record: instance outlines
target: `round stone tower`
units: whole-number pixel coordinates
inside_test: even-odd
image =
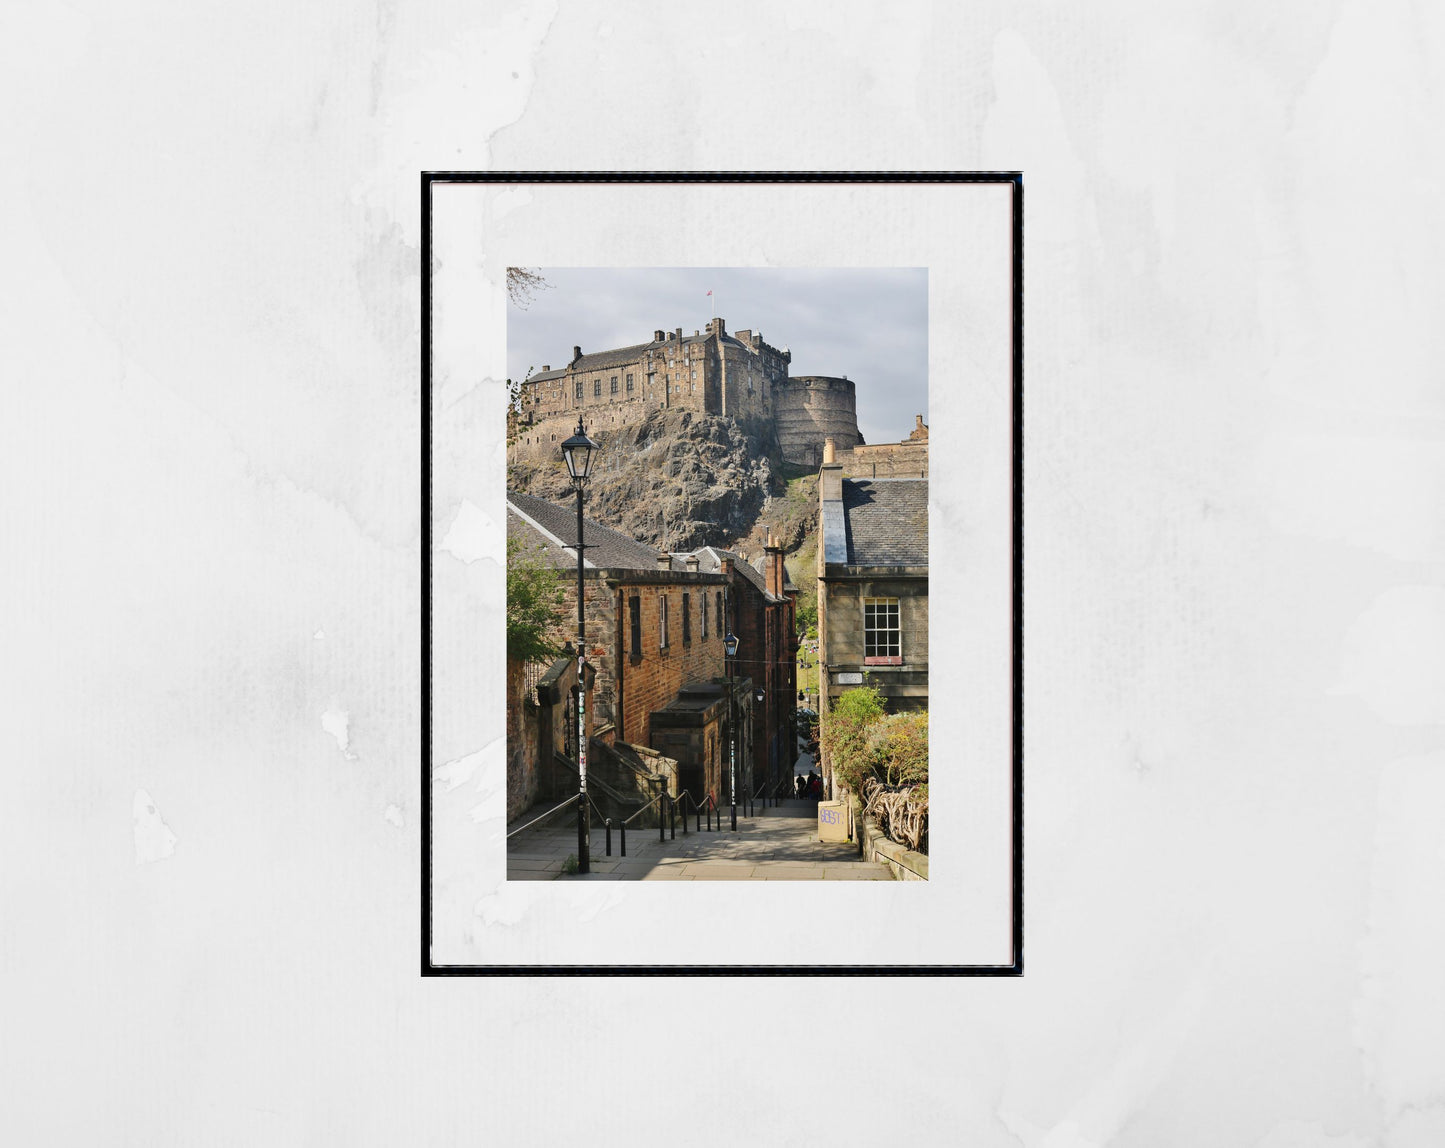
[[[839,450],[849,450],[863,441],[857,426],[855,384],[846,378],[807,375],[787,377],[774,390],[774,413],[778,439],[784,461],[812,468],[821,465],[824,439],[832,438]]]

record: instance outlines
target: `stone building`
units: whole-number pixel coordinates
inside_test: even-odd
[[[661,553],[597,522],[585,521],[583,574],[586,656],[595,676],[589,694],[590,738],[602,745],[629,752],[657,750],[676,763],[676,783],[700,801],[709,790],[723,803],[729,794],[722,784],[727,758],[727,668],[722,637],[731,624],[743,640],[740,660],[753,651],[770,650],[771,663],[759,652],[757,674],[746,665],[735,675],[733,715],[738,724],[741,774],[750,785],[756,768],[765,771],[791,746],[792,709],[782,706],[779,691],[795,688],[781,666],[784,656],[791,660],[793,599],[783,586],[781,550],[767,574],[752,569],[729,552],[707,549],[690,555]],[[507,531],[564,573],[565,613],[553,640],[572,642],[576,635],[576,507],[560,505],[518,492],[509,492]],[[519,813],[546,787],[524,781],[537,767],[526,756],[562,746],[542,737],[530,750],[524,736],[509,741],[509,794],[517,777]],[[543,683],[550,668],[538,666],[532,672],[533,681]],[[761,704],[754,699],[758,686],[765,694]]]
[[[751,791],[791,777],[796,754],[796,603],[799,590],[788,580],[783,551],[771,538],[757,567],[734,552],[708,547],[674,558],[703,573],[720,572],[730,580],[722,618],[740,640],[734,666],[735,683],[752,697],[752,754],[747,764]]]
[[[833,459],[841,468],[845,478],[928,478],[928,429],[921,414],[916,416],[916,425],[908,439],[896,443],[860,444],[845,448],[834,441]]]
[[[826,724],[833,700],[848,689],[867,684],[878,688],[889,713],[928,708],[928,483],[926,478],[846,478],[843,466],[830,456],[820,470],[820,544],[818,550],[818,616],[821,720]],[[824,777],[831,780],[831,764],[824,754]]]
[[[511,449],[515,459],[553,458],[581,414],[591,435],[604,441],[608,431],[637,423],[653,410],[686,410],[708,415],[731,416],[745,423],[773,422],[784,460],[815,468],[820,462],[823,440],[830,436],[841,449],[862,443],[857,427],[855,385],[845,378],[817,376],[789,377],[791,352],[768,344],[756,330],[727,333],[725,320],[717,318],[687,337],[681,329],[655,330],[650,341],[616,349],[585,354],[575,345],[569,362],[557,370],[547,363],[523,385]]]

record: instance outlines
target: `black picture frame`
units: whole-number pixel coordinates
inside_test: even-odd
[[[1024,870],[1023,517],[1024,208],[1022,172],[674,172],[451,171],[421,171],[421,413],[422,629],[421,633],[422,789],[420,971],[423,977],[476,976],[807,976],[1022,976],[1024,969]],[[1012,365],[1011,471],[1012,691],[1011,962],[1007,964],[733,965],[562,965],[440,965],[433,963],[432,777],[433,533],[431,525],[433,394],[432,358],[433,188],[439,184],[627,183],[761,183],[1007,184],[1011,186]]]

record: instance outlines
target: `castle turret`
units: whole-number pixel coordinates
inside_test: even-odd
[[[794,376],[785,379],[773,390],[773,409],[778,438],[784,461],[810,467],[818,466],[822,458],[821,443],[831,436],[838,451],[848,451],[862,441],[856,418],[856,388],[854,382],[842,377],[814,376]]]

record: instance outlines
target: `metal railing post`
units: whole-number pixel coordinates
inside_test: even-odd
[[[604,822],[606,833],[606,856],[610,857],[612,852],[612,822],[611,818],[605,818]]]
[[[663,805],[666,799],[665,794],[659,798],[658,816],[659,814],[659,842],[665,842],[665,831],[666,829]]]
[[[626,857],[626,822],[624,819],[620,824],[620,857]]]
[[[669,838],[675,841],[676,831],[676,801],[669,796],[667,799],[668,809],[669,831]]]

